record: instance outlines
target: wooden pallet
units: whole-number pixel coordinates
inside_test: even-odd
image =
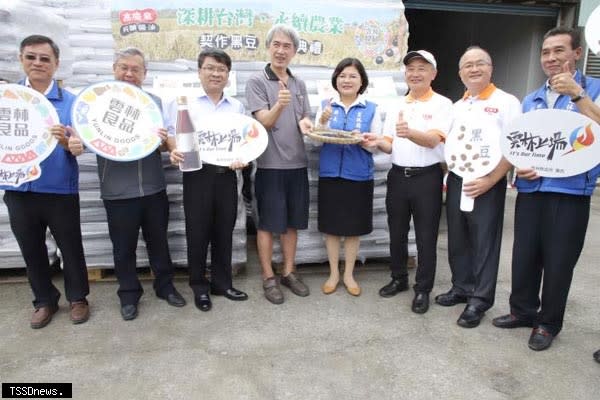
[[[0,269],[0,284],[7,284],[28,282],[27,276],[25,268],[9,268],[7,269]]]

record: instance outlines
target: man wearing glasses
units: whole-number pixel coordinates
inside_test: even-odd
[[[237,161],[226,167],[203,163],[200,170],[187,172],[183,172],[183,199],[185,216],[188,259],[189,281],[194,294],[196,307],[202,311],[208,311],[213,307],[209,294],[221,295],[232,301],[247,301],[247,294],[234,288],[232,284],[232,236],[237,214],[238,200],[236,169],[244,168],[245,164]],[[241,102],[234,98],[224,94],[224,89],[227,84],[232,63],[229,55],[222,50],[210,48],[202,51],[198,57],[198,75],[205,93],[189,102],[190,117],[200,122],[205,115],[210,115],[215,112],[227,112],[244,114],[245,110]],[[171,163],[176,164],[183,161],[183,154],[175,148],[175,137],[169,137],[169,146],[171,150]],[[211,276],[210,283],[206,276],[206,261],[209,242],[211,246]],[[172,114],[176,114],[177,110],[172,110]]]
[[[52,127],[50,131],[59,143],[47,159],[41,162],[40,167],[43,173],[39,179],[14,187],[0,187],[5,190],[4,199],[8,209],[11,227],[17,241],[26,264],[28,278],[34,297],[33,304],[35,309],[30,322],[31,328],[38,329],[47,325],[58,310],[58,302],[61,295],[59,291],[52,283],[47,248],[45,243],[47,227],[49,228],[62,254],[66,298],[70,303],[70,319],[75,324],[83,323],[89,319],[89,308],[86,297],[89,293],[87,270],[83,250],[80,223],[80,209],[78,189],[78,165],[76,159],[68,150],[67,132],[71,123],[71,109],[75,97],[70,93],[61,89],[53,77],[59,66],[59,48],[50,38],[40,35],[33,35],[24,39],[20,45],[19,59],[27,78],[19,83],[44,94],[55,108],[59,116],[60,124]]]
[[[153,287],[156,295],[173,307],[182,307],[187,303],[173,285],[174,271],[168,245],[167,232],[169,209],[165,180],[160,151],[159,149],[140,160],[121,162],[109,160],[99,156],[97,158],[101,197],[106,210],[110,237],[112,242],[115,271],[119,284],[118,294],[121,305],[121,314],[124,320],[134,320],[138,314],[138,302],[144,292],[137,275],[136,266],[136,251],[140,228],[146,245],[150,265],[155,276]],[[115,80],[124,81],[141,88],[146,75],[146,63],[143,53],[135,48],[127,48],[116,53],[113,68]],[[69,146],[74,154],[81,154],[83,147],[80,139],[73,137],[69,142]],[[161,128],[158,133],[166,141],[167,131]],[[160,107],[162,102],[156,96],[149,94]]]
[[[436,297],[436,303],[445,306],[452,306],[459,303],[468,303],[457,321],[458,325],[465,328],[472,328],[478,326],[485,313],[494,303],[497,274],[499,262],[506,188],[506,174],[512,166],[502,157],[499,164],[488,174],[470,181],[466,181],[450,171],[447,180],[447,202],[448,248],[449,263],[452,273],[452,288],[446,293]],[[492,69],[492,60],[488,52],[479,47],[469,47],[459,60],[459,75],[467,90],[464,96],[453,105],[454,124],[464,120],[475,119],[481,121],[483,141],[487,128],[492,132],[502,132],[504,126],[521,113],[519,100],[514,96],[503,91],[491,83]],[[463,212],[460,208],[461,191],[475,199],[472,212]],[[495,137],[486,140],[497,140]]]

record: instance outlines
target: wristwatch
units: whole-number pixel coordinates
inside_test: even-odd
[[[585,97],[587,96],[586,91],[582,89],[580,93],[576,96],[572,98],[571,97],[571,102],[575,103],[581,100]]]

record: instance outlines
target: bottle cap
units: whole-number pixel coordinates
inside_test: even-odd
[[[177,104],[180,105],[187,105],[187,96],[177,96]]]

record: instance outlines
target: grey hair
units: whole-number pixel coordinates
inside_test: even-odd
[[[298,32],[292,27],[288,25],[282,24],[273,25],[266,35],[266,47],[269,47],[276,32],[277,33],[281,33],[285,35],[291,39],[296,50],[298,49],[299,45],[300,38]]]
[[[122,49],[115,52],[114,57],[114,64],[122,58],[134,56],[138,56],[142,58],[143,62],[144,68],[147,69],[147,63],[143,52],[139,49],[135,47],[129,47]]]

